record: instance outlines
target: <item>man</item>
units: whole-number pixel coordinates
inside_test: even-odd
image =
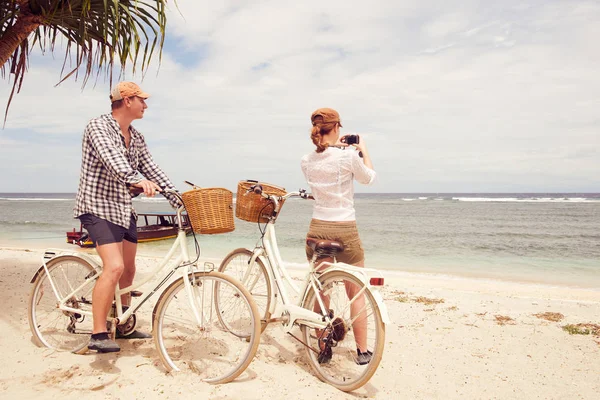
[[[74,216],[80,219],[95,244],[103,265],[103,271],[96,283],[93,294],[93,330],[88,348],[102,352],[118,352],[121,348],[108,336],[106,320],[114,297],[117,282],[122,289],[131,285],[135,274],[135,259],[137,247],[136,215],[132,205],[133,192],[142,192],[151,198],[160,187],[175,189],[167,176],[154,162],[148,150],[143,136],[131,124],[133,120],[142,119],[147,108],[146,100],[149,96],[134,82],[121,82],[114,87],[110,95],[112,112],[91,120],[88,124],[83,135],[81,171]],[[122,305],[130,305],[130,295],[122,295]],[[136,338],[145,338],[151,336],[137,331],[131,335]],[[167,197],[173,206],[178,206],[178,199],[171,195]]]

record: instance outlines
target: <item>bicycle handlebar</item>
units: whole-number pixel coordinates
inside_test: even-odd
[[[276,196],[268,194],[263,192],[263,188],[260,184],[256,184],[249,188],[248,192],[252,191],[256,194],[260,195],[264,198],[270,200],[277,198],[284,200],[291,197],[300,197],[304,199],[314,200],[314,198],[311,194],[306,192],[306,189],[299,189],[299,191],[293,192],[289,192],[282,196]]]
[[[137,187],[129,185],[129,191],[136,196],[141,194],[144,193],[144,189],[140,187]],[[161,190],[156,190],[156,192],[161,194],[163,195],[166,193],[172,193],[178,195],[179,195],[178,191],[174,189],[168,189],[161,187]]]
[[[171,194],[175,195],[180,201],[182,205],[183,204],[183,200],[179,192],[175,189],[168,189],[163,187],[162,186],[160,190],[156,190],[156,192],[166,197],[165,195],[167,194]],[[129,190],[134,196],[135,197],[145,192],[142,188],[131,186],[129,186]],[[187,180],[186,183],[188,183]]]
[[[180,201],[183,206],[183,200],[181,195],[178,190],[174,189],[161,188],[163,189],[156,192],[161,193],[163,196],[167,194],[172,194],[176,196]]]
[[[270,201],[274,205],[270,220],[274,221],[277,217],[281,208],[283,201],[291,197],[299,197],[303,199],[314,199],[314,197],[304,189],[300,189],[296,192],[289,192],[281,196],[272,195],[264,192],[261,184],[255,184],[250,187],[247,191],[247,193],[253,192]]]

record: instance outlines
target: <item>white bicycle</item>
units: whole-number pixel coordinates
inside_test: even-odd
[[[250,189],[270,201],[271,207],[262,211],[261,218],[269,218],[265,228],[261,230],[261,241],[253,251],[242,248],[232,251],[223,261],[218,271],[233,276],[244,284],[257,302],[263,331],[270,322],[279,321],[287,333],[304,345],[309,362],[319,379],[343,391],[352,391],[364,385],[374,374],[381,360],[384,350],[385,324],[389,323],[387,309],[378,288],[384,284],[384,278],[377,270],[358,267],[335,261],[336,252],[343,251],[343,244],[333,241],[313,239],[307,239],[307,243],[315,252],[302,289],[298,288],[283,265],[276,239],[275,224],[283,201],[291,197],[311,198],[305,191],[293,192],[278,196],[266,194],[258,184]],[[285,283],[300,295],[298,304],[292,304]],[[291,331],[296,324],[301,330],[301,338],[295,336]],[[369,354],[370,361],[364,362],[359,353]],[[216,300],[219,308],[221,301],[220,295]]]
[[[124,337],[135,331],[137,320],[135,313],[151,297],[166,285],[154,307],[152,318],[153,338],[160,357],[167,371],[189,370],[199,375],[201,379],[211,383],[223,383],[231,381],[240,375],[254,358],[260,339],[260,319],[257,307],[251,295],[240,282],[225,274],[214,271],[210,263],[204,264],[204,270],[199,271],[197,267],[198,256],[192,261],[189,255],[185,231],[182,226],[182,213],[184,206],[177,209],[178,235],[170,250],[163,259],[145,279],[121,290],[117,284],[112,309],[107,321],[110,325],[113,340],[117,331]],[[55,250],[49,250],[44,253],[43,264],[31,279],[33,286],[29,301],[29,323],[36,345],[85,354],[92,330],[92,294],[95,283],[102,271],[102,266],[93,258],[83,253]],[[128,308],[122,306],[121,294],[132,293],[132,305]],[[147,293],[142,293],[136,290],[152,280],[153,289]],[[215,295],[218,291],[219,307],[215,308]],[[194,234],[196,250],[199,256],[199,246]],[[172,193],[181,198],[177,191],[167,190]]]

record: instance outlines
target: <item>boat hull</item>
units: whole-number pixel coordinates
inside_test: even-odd
[[[176,213],[171,213],[158,212],[154,213],[138,213],[138,223],[137,227],[138,243],[142,243],[175,238],[178,232],[178,225],[176,221]],[[74,227],[73,231],[66,232],[66,243],[77,245],[81,247],[95,247],[94,243],[90,239],[88,234],[80,225],[80,230],[76,231]],[[192,229],[186,216],[184,216],[184,228],[186,234],[190,234]],[[155,223],[150,223],[152,218],[155,218]]]

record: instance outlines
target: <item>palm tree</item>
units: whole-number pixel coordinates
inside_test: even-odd
[[[47,51],[54,52],[56,46],[62,44],[66,53],[59,83],[81,72],[83,76],[83,86],[94,72],[98,74],[103,71],[109,74],[111,84],[113,67],[117,63],[123,72],[128,63],[132,64],[133,73],[140,60],[142,73],[147,69],[156,49],[161,56],[166,25],[166,0],[0,0],[0,64],[2,68],[2,76],[15,79],[6,109],[5,118],[14,94],[20,90],[27,69],[30,50],[37,44],[43,54]]]

